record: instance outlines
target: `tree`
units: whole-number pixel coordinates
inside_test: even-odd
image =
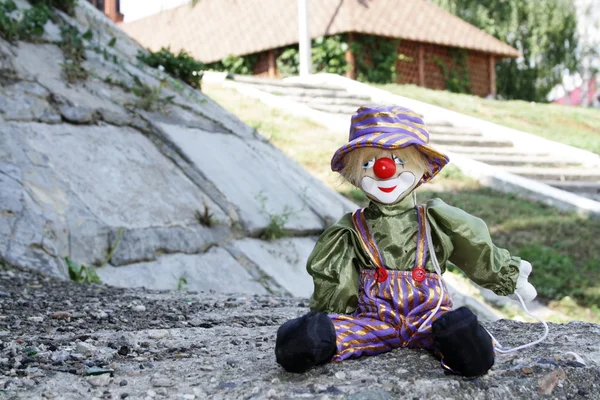
[[[518,99],[543,102],[551,89],[561,82],[564,72],[575,72],[579,66],[577,27],[577,20],[573,0],[432,0],[435,4],[519,50],[523,56],[517,59],[503,59],[496,63],[497,87],[498,94],[507,99]]]

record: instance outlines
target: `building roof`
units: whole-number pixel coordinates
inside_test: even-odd
[[[122,29],[144,46],[154,51],[170,46],[173,51],[185,50],[201,61],[207,63],[220,60],[229,55],[246,55],[298,43],[298,8],[296,0],[202,0],[194,7],[188,4],[135,21],[121,25]],[[310,31],[312,38],[342,33],[353,32],[469,49],[504,57],[519,57],[519,51],[459,18],[424,0],[309,0]]]

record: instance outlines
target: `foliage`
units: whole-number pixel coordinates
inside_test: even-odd
[[[152,111],[165,112],[168,104],[172,103],[174,96],[170,96],[162,97],[162,90],[165,84],[164,80],[160,82],[158,86],[152,87],[144,83],[136,76],[134,76],[134,86],[131,90],[137,98],[137,100],[133,106],[146,111]]]
[[[45,4],[38,4],[22,12],[19,11],[15,3],[12,0],[0,1],[0,36],[9,41],[20,40],[29,41],[41,37],[44,32],[44,27],[51,16],[51,11]]]
[[[70,279],[75,282],[90,283],[103,284],[96,272],[94,267],[88,267],[82,264],[79,264],[73,261],[69,257],[65,257],[65,261],[67,265]]]
[[[61,28],[61,37],[62,39],[59,45],[62,49],[65,61],[62,65],[63,71],[63,75],[67,82],[72,83],[83,80],[86,80],[88,76],[88,72],[84,69],[82,64],[85,59],[85,55],[84,38],[76,27],[68,25]]]
[[[184,276],[182,276],[178,278],[177,290],[180,291],[185,291],[188,284],[187,278]]]
[[[294,76],[299,74],[299,52],[297,46],[291,46],[293,47],[288,47],[281,50],[279,56],[277,57],[276,64],[280,75],[285,77],[290,76]]]
[[[451,92],[458,93],[472,93],[471,82],[470,83],[469,71],[467,65],[467,52],[463,49],[450,49],[450,53],[452,60],[451,66],[446,65],[439,57],[434,57],[433,60],[440,68],[444,77],[445,83],[445,89]]]
[[[312,69],[314,73],[321,72],[332,73],[342,75],[348,70],[349,66],[346,61],[345,57],[345,53],[348,48],[347,39],[347,35],[332,35],[334,36],[321,37],[314,39],[311,44],[311,55]],[[299,51],[297,45],[282,49],[277,59],[277,67],[281,76],[289,76],[298,75],[299,71]]]
[[[215,225],[218,221],[215,219],[214,215],[210,210],[210,209],[208,205],[205,200],[204,203],[204,211],[197,210],[195,214],[196,218],[200,224],[206,227],[211,227]]]
[[[351,50],[355,55],[357,80],[365,82],[376,83],[391,83],[396,81],[397,77],[397,69],[396,65],[397,61],[401,56],[397,51],[401,40],[384,38],[368,35],[359,35],[351,45]]]
[[[229,72],[234,74],[249,75],[253,75],[253,69],[258,57],[255,53],[247,56],[229,56],[224,59],[219,63],[215,63],[211,64],[212,69]]]
[[[553,87],[562,81],[562,76],[565,71],[575,72],[579,64],[577,52],[578,41],[576,31],[576,16],[573,2],[568,0],[486,0],[433,0],[436,4],[499,39],[518,49],[523,57],[518,59],[503,59],[498,61],[496,68],[498,94],[507,99],[520,99],[530,101],[546,101],[546,96]]]
[[[44,5],[44,6],[56,8],[70,15],[74,14],[75,7],[77,6],[77,0],[30,0],[31,5]]]
[[[14,16],[14,14],[17,9],[16,5],[13,0],[0,1],[0,36],[5,39],[10,41],[18,39],[18,20]]]
[[[197,89],[201,88],[202,71],[207,68],[204,64],[196,60],[184,50],[180,50],[176,56],[169,48],[163,48],[156,52],[149,51],[147,54],[140,52],[137,56],[138,60],[154,68],[158,68],[163,70],[174,78],[179,79]]]
[[[348,48],[347,39],[346,41],[345,35],[332,35],[334,36],[320,37],[314,40],[311,50],[312,66],[314,71],[343,75],[348,70],[349,66],[346,61],[345,57],[345,53]]]
[[[267,208],[267,198],[261,190],[255,197],[259,204],[261,213],[269,218],[269,222],[265,230],[261,233],[260,238],[266,240],[275,240],[285,236],[285,225],[288,221],[290,217],[298,213],[300,210],[297,211],[288,205],[285,205],[281,213],[277,214],[269,212]]]
[[[577,266],[577,261],[571,256],[562,254],[551,247],[535,244],[530,244],[519,249],[519,255],[523,258],[529,260],[536,260],[536,264],[543,270],[543,273],[538,273],[535,269],[530,278],[531,283],[535,286],[540,295],[549,299],[559,300],[566,296],[570,296],[579,300],[584,299],[587,304],[600,304],[600,293],[587,285],[582,285],[581,282],[587,280],[600,261],[600,259],[589,259],[582,263],[580,267]]]

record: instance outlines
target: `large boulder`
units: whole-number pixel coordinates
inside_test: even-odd
[[[173,289],[185,283],[187,289],[308,295],[312,289],[304,277],[296,281],[318,233],[356,206],[316,180],[256,132],[200,92],[136,61],[136,54],[143,49],[88,3],[81,0],[73,17],[55,10],[55,19],[47,23],[41,41],[10,43],[0,39],[0,228],[0,259],[11,265],[38,270],[51,275],[68,278],[67,256],[75,263],[96,267],[102,280],[113,285]],[[60,30],[67,26],[76,27],[85,45],[85,60],[82,65],[89,77],[76,82],[66,81],[65,60]],[[288,251],[273,252],[269,248],[283,248],[275,242],[264,242],[258,238],[269,234],[275,220],[278,235],[283,234]],[[19,0],[18,6],[27,9],[29,3]],[[141,89],[150,89],[143,97],[138,96]],[[81,36],[88,30],[92,38]]]

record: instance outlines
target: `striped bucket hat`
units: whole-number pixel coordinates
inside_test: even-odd
[[[449,158],[429,145],[429,135],[422,119],[417,113],[404,107],[394,106],[364,105],[360,107],[352,117],[349,136],[349,142],[335,152],[331,161],[331,167],[333,171],[338,172],[344,168],[344,156],[355,149],[363,147],[372,147],[390,150],[398,149],[413,145],[429,159],[431,173],[426,172],[419,184],[429,181],[449,162]]]

